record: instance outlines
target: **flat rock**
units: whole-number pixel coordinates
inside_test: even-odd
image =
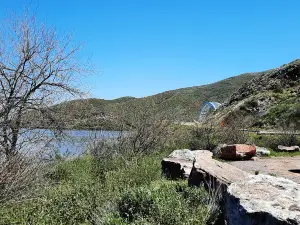
[[[277,149],[278,151],[287,152],[291,152],[300,151],[300,147],[298,146],[286,146],[278,145]]]
[[[270,154],[270,152],[267,148],[256,146],[256,156],[269,156]]]
[[[169,178],[176,179],[180,178],[183,179],[187,179],[189,176],[191,172],[193,166],[193,162],[194,160],[198,161],[204,158],[206,159],[210,159],[212,158],[212,154],[210,151],[206,150],[198,150],[192,151],[188,149],[184,149],[180,150],[174,150],[168,157],[163,159],[161,164],[162,164],[162,174]]]
[[[231,145],[222,144],[220,145],[219,145],[213,150],[214,156],[222,159],[231,160],[246,160],[250,159],[254,156],[256,155],[256,147],[252,145],[241,144],[237,144]]]
[[[226,189],[228,185],[234,182],[241,180],[246,179],[250,174],[227,163],[218,161],[214,159],[203,158],[196,161],[193,167],[188,180],[190,186],[198,186],[202,184],[211,188],[216,188],[221,187]]]
[[[251,175],[246,179],[237,181],[228,186],[226,193],[225,213],[228,225],[296,225],[300,224],[300,185],[288,179],[260,174],[262,175]]]
[[[183,160],[192,161],[196,158],[198,157],[202,158],[203,157],[212,158],[212,152],[211,152],[208,150],[196,150],[192,151],[188,149],[184,149],[180,150],[175,150],[167,157],[170,158],[181,159]]]

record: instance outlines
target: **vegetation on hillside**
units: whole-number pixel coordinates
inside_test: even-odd
[[[288,127],[296,129],[300,129],[300,60],[296,60],[284,65],[279,68],[268,71],[259,76],[254,78],[251,82],[247,82],[226,101],[224,107],[215,114],[214,118],[220,121],[229,122],[235,120],[235,118],[242,117],[248,121],[247,127],[269,128],[282,129]]]
[[[154,107],[162,112],[167,113],[175,111],[177,112],[173,120],[182,121],[192,121],[197,120],[198,116],[199,110],[204,101],[212,101],[223,102],[235,91],[243,84],[247,81],[251,80],[253,77],[261,75],[261,73],[248,73],[233,77],[214,83],[206,85],[179,89],[165,92],[152,96],[141,98],[126,97],[113,100],[93,99],[84,99],[71,101],[62,103],[53,107],[55,113],[63,116],[64,126],[73,129],[100,129],[113,130],[117,128],[118,120],[119,116],[124,117],[129,111],[133,111],[141,106],[146,107]]]

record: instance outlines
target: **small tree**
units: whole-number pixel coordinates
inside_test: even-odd
[[[1,153],[3,153],[9,162],[10,158],[18,153],[18,143],[22,127],[29,123],[34,126],[33,123],[41,117],[48,118],[51,122],[47,124],[54,127],[55,118],[51,114],[49,107],[56,100],[63,96],[67,93],[72,95],[81,93],[72,84],[72,80],[76,74],[82,71],[78,65],[74,57],[79,47],[72,47],[69,38],[57,38],[55,30],[49,29],[42,25],[40,26],[36,23],[35,18],[26,15],[23,19],[12,18],[2,25],[0,29],[1,38],[0,47],[0,147]],[[31,119],[30,114],[38,117]]]
[[[37,170],[41,163],[36,156],[40,149],[44,149],[49,140],[49,132],[43,130],[29,129],[38,127],[49,128],[56,130],[59,128],[59,116],[55,115],[51,112],[51,105],[56,102],[63,99],[69,95],[76,95],[81,93],[73,84],[74,78],[83,71],[77,62],[75,56],[79,48],[71,45],[70,38],[59,38],[54,30],[37,24],[34,17],[25,15],[23,18],[12,17],[5,22],[1,24],[0,33],[0,164],[0,198],[14,195],[15,191],[28,187],[32,182],[33,175],[37,174]]]

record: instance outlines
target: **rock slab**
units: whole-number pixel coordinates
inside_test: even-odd
[[[223,145],[219,145],[213,150],[214,156],[222,159],[231,160],[246,160],[250,159],[254,156],[256,155],[256,147],[252,145],[241,144],[237,144],[231,145],[221,144]]]
[[[278,151],[287,152],[293,152],[300,151],[300,147],[298,146],[286,146],[278,145],[277,149]]]
[[[193,160],[198,161],[203,159],[203,158],[207,159],[211,159],[212,158],[212,154],[210,151],[206,150],[198,150],[192,151],[188,149],[183,149],[181,150],[174,150],[168,157],[163,159],[161,163],[162,167],[162,174],[167,177],[173,179],[187,179],[190,175],[193,165]]]
[[[225,211],[226,219],[228,225],[300,225],[300,185],[288,179],[260,174],[262,175],[251,175],[247,180],[240,180],[233,183],[227,188],[226,196]]]
[[[192,170],[189,177],[188,182],[190,186],[200,186],[202,183],[212,189],[221,188],[226,190],[227,186],[234,182],[242,180],[247,178],[250,174],[227,163],[222,162],[218,161],[219,160],[203,158],[196,161]]]

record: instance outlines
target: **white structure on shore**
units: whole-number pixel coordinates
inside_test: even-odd
[[[217,110],[222,104],[217,102],[204,102],[201,108],[200,109],[199,117],[198,121],[201,122],[205,121],[210,112]]]

